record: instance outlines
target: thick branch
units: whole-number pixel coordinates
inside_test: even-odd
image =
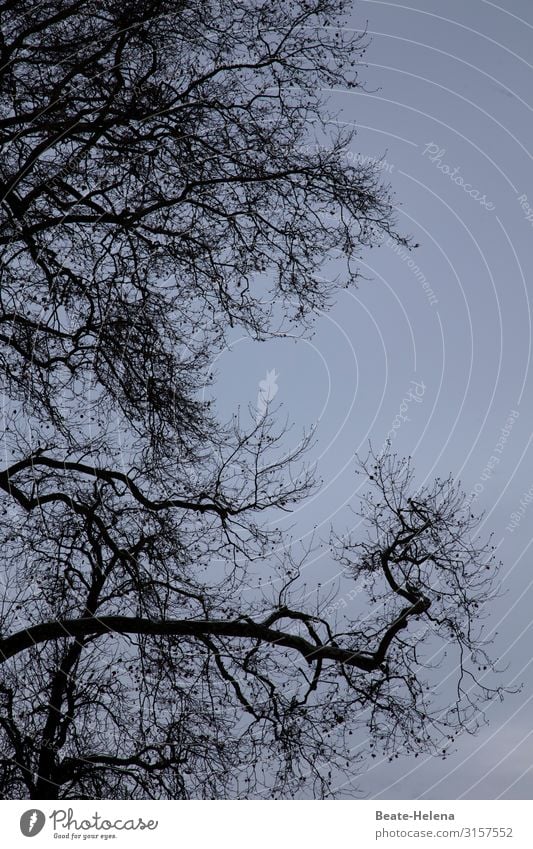
[[[404,610],[386,632],[375,653],[366,653],[325,644],[314,644],[300,636],[273,629],[263,623],[215,620],[183,620],[155,621],[138,617],[115,616],[89,617],[43,623],[20,631],[0,641],[0,663],[39,643],[68,637],[79,638],[113,633],[170,636],[186,636],[202,638],[208,635],[256,640],[293,649],[301,654],[308,663],[320,660],[330,660],[367,671],[371,671],[383,663],[387,649],[396,633],[407,625],[409,616],[425,612],[430,602],[424,598],[411,607]]]
[[[119,482],[125,485],[136,500],[146,508],[154,511],[158,511],[171,508],[181,508],[202,513],[215,512],[223,518],[240,512],[223,506],[215,502],[190,501],[186,499],[174,498],[162,500],[152,500],[145,496],[132,479],[124,473],[114,470],[109,470],[77,462],[55,459],[35,454],[14,464],[0,473],[0,487],[17,498],[27,509],[54,500],[64,500],[60,493],[50,493],[30,499],[24,496],[21,490],[12,483],[12,477],[21,471],[39,466],[43,466],[61,471],[75,471],[110,483]]]

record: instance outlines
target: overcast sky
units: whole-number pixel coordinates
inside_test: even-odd
[[[312,339],[255,344],[239,339],[218,359],[218,393],[224,413],[256,401],[259,381],[275,369],[276,398],[295,425],[294,440],[302,427],[319,422],[315,454],[324,483],[319,493],[296,513],[297,532],[306,539],[316,524],[325,534],[332,521],[344,528],[351,521],[346,505],[358,499],[353,454],[366,449],[369,438],[378,449],[393,429],[393,449],[413,456],[419,482],[452,472],[468,492],[477,491],[476,508],[486,511],[483,532],[493,532],[501,559],[504,596],[493,606],[487,628],[497,632],[495,652],[506,666],[499,683],[524,685],[522,693],[488,708],[489,726],[472,739],[465,734],[448,760],[423,759],[378,763],[353,784],[374,798],[531,798],[533,794],[533,545],[533,498],[523,498],[533,485],[531,342],[531,268],[533,237],[533,73],[533,5],[527,0],[507,0],[499,4],[481,0],[420,0],[410,3],[367,0],[355,3],[351,25],[358,30],[367,24],[372,40],[363,74],[368,92],[335,92],[328,95],[341,121],[357,125],[358,135],[351,156],[385,157],[382,174],[396,192],[399,228],[421,244],[409,257],[385,244],[366,254],[361,269],[367,278],[356,291],[340,293],[336,306],[318,321]],[[337,570],[326,556],[310,565],[310,578],[335,585]],[[418,401],[409,396],[409,390],[418,386]],[[397,419],[403,401],[404,419]]]

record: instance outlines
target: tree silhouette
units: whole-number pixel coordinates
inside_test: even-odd
[[[441,751],[456,733],[479,718],[477,703],[501,691],[485,686],[477,666],[491,666],[476,628],[479,607],[493,595],[494,578],[488,549],[471,541],[475,523],[450,480],[415,493],[410,468],[387,456],[373,459],[379,502],[365,501],[370,537],[361,543],[335,538],[331,549],[369,596],[366,616],[341,628],[303,601],[299,578],[305,558],[269,520],[307,496],[315,484],[306,462],[307,436],[289,456],[266,406],[248,428],[236,420],[220,422],[199,390],[209,388],[209,365],[230,328],[238,325],[258,340],[281,334],[328,305],[337,287],[355,282],[360,252],[386,235],[406,245],[393,226],[391,200],[374,163],[350,164],[344,154],[352,135],[332,132],[320,92],[335,86],[355,87],[366,38],[343,30],[344,0],[300,0],[279,8],[269,2],[129,0],[22,2],[4,2],[1,50],[0,362],[4,381],[1,558],[0,790],[3,798],[155,798],[328,795],[334,769],[355,770],[347,736],[363,725],[370,737],[369,749],[388,753]],[[456,701],[444,711],[428,706],[426,647],[441,636],[458,652]],[[345,261],[342,277],[329,283],[323,269],[332,250]],[[413,632],[412,622],[427,623],[428,633]],[[270,576],[269,589],[257,589],[262,574]]]

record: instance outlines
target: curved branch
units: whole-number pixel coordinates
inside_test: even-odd
[[[60,493],[50,493],[30,499],[24,496],[20,489],[11,482],[12,477],[21,471],[38,466],[43,466],[61,471],[75,471],[104,481],[108,483],[117,482],[124,484],[132,495],[141,505],[150,510],[157,511],[173,508],[181,508],[202,513],[213,512],[224,518],[241,511],[225,507],[214,501],[203,502],[177,498],[161,500],[150,500],[127,474],[114,470],[110,470],[73,461],[58,460],[38,454],[34,454],[0,472],[0,487],[10,494],[14,494],[22,504],[21,496],[30,508],[53,500],[64,499]]]
[[[61,620],[39,624],[20,631],[0,641],[0,663],[39,643],[70,637],[77,639],[89,636],[98,636],[111,633],[169,636],[188,636],[203,639],[209,635],[258,640],[262,642],[293,649],[302,655],[309,664],[319,660],[329,660],[371,672],[383,663],[387,650],[395,635],[406,626],[410,616],[424,612],[430,605],[429,599],[419,599],[416,604],[404,609],[383,636],[376,652],[370,653],[355,651],[332,645],[312,643],[300,636],[273,629],[264,624],[247,621],[201,620],[180,620],[158,621],[141,618],[114,615]]]

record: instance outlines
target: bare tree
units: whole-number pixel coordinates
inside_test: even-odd
[[[496,669],[486,650],[492,641],[484,636],[483,620],[488,614],[489,603],[498,594],[498,567],[491,538],[486,543],[479,540],[480,517],[471,513],[470,503],[451,476],[416,488],[411,458],[400,458],[387,452],[377,455],[371,452],[366,460],[359,462],[360,471],[371,484],[357,512],[367,533],[332,538],[333,549],[346,571],[363,589],[367,614],[363,630],[357,620],[350,624],[348,634],[375,646],[374,657],[380,661],[380,681],[374,691],[375,701],[370,707],[369,733],[378,737],[391,756],[397,756],[400,739],[405,752],[419,752],[419,745],[436,754],[446,755],[449,743],[463,730],[473,733],[484,719],[481,704],[496,694],[503,695],[503,689],[489,686],[486,675]],[[444,671],[446,684],[440,705],[434,694],[441,688]]]
[[[484,570],[486,551],[470,539],[474,526],[450,481],[409,495],[412,480],[391,458],[377,460],[383,503],[368,515],[373,536],[363,543],[336,540],[334,551],[370,592],[368,613],[340,630],[324,612],[308,609],[299,580],[305,552],[299,553],[269,520],[305,498],[315,484],[305,461],[308,437],[288,456],[267,410],[250,425],[220,423],[199,391],[228,328],[238,324],[258,339],[285,332],[327,304],[336,287],[356,280],[359,253],[385,233],[395,237],[390,199],[374,164],[351,166],[343,154],[352,137],[331,131],[319,92],[330,86],[355,86],[366,39],[339,29],[346,4],[340,0],[299,0],[288,8],[265,2],[51,1],[42,3],[3,2],[0,84],[1,182],[0,363],[4,380],[4,466],[0,474],[2,496],[0,634],[0,790],[4,798],[166,798],[329,794],[334,769],[355,769],[347,735],[365,725],[375,745],[391,754],[447,748],[443,740],[472,723],[477,700],[494,694],[474,668],[484,648],[475,627],[478,607],[491,597],[493,572]],[[458,648],[456,709],[430,713],[424,682],[428,662],[421,652],[443,634]],[[326,283],[325,260],[333,249],[346,260],[343,279]],[[413,620],[428,624],[423,636],[411,632]]]

